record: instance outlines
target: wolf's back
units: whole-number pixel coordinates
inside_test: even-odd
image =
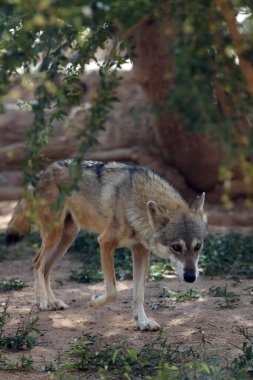
[[[10,221],[7,228],[6,235],[6,244],[9,245],[14,244],[23,238],[23,236],[29,233],[31,226],[31,219],[28,214],[29,214],[30,207],[29,203],[26,199],[22,198],[18,203],[14,210],[12,219]]]

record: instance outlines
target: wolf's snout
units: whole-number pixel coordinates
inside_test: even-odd
[[[191,271],[187,271],[185,272],[184,273],[184,280],[189,283],[193,283],[196,279],[196,275],[195,272]]]

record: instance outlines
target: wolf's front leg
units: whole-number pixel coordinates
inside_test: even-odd
[[[139,329],[142,330],[156,330],[160,329],[160,325],[153,320],[147,318],[143,305],[144,301],[145,282],[149,261],[149,252],[144,246],[140,244],[135,244],[132,249],[133,265],[133,315]]]
[[[92,298],[90,304],[91,307],[95,308],[99,307],[116,300],[118,295],[117,293],[114,266],[114,252],[118,245],[118,241],[112,233],[105,232],[99,236],[98,241],[100,245],[101,264],[104,277],[105,285],[105,293],[100,295],[94,296]]]

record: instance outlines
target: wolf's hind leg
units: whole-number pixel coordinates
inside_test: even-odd
[[[55,263],[61,259],[65,254],[72,243],[74,241],[79,230],[78,226],[76,225],[71,216],[71,214],[67,214],[64,223],[64,227],[63,227],[61,239],[59,243],[53,253],[49,258],[46,263],[44,277],[45,275],[45,284],[47,292],[48,298],[48,303],[49,309],[66,309],[68,306],[61,300],[56,298],[52,290],[50,282],[50,272]]]
[[[36,302],[38,305],[40,310],[48,310],[48,298],[44,275],[45,267],[46,260],[48,256],[56,247],[61,237],[62,227],[58,227],[49,229],[51,228],[41,230],[42,243],[39,251],[35,257],[33,263],[34,261],[34,270],[35,290],[35,294]]]
[[[112,233],[112,231],[108,232],[106,231],[99,236],[98,240],[100,247],[101,264],[104,277],[105,285],[105,293],[97,296],[93,296],[90,303],[90,306],[96,308],[108,303],[115,301],[117,298],[117,294],[115,274],[114,267],[114,252],[118,245],[118,240],[115,234]]]
[[[149,252],[144,246],[140,244],[135,244],[132,249],[133,265],[133,315],[139,329],[142,330],[158,330],[160,327],[158,323],[153,320],[147,318],[143,305],[144,301],[145,282],[149,261]]]

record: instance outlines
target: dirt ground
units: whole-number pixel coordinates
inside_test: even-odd
[[[243,340],[236,330],[236,326],[242,326],[253,327],[252,314],[252,304],[253,296],[245,289],[253,285],[253,280],[244,280],[240,283],[234,284],[232,280],[217,277],[213,279],[201,276],[193,287],[179,281],[176,276],[169,276],[160,282],[148,281],[146,288],[145,306],[148,316],[159,322],[163,329],[163,334],[172,343],[181,343],[183,347],[187,347],[199,345],[201,340],[201,330],[205,332],[206,339],[211,343],[211,347],[223,357],[228,358],[234,357],[239,352],[237,348],[241,346]],[[33,356],[35,371],[27,373],[0,371],[0,379],[50,379],[51,375],[42,371],[45,365],[51,362],[56,363],[60,355],[70,348],[70,344],[84,333],[95,335],[100,334],[109,342],[119,342],[127,340],[132,347],[140,347],[156,338],[159,332],[141,332],[136,329],[131,312],[131,299],[132,285],[131,281],[118,281],[119,298],[117,302],[97,310],[90,309],[88,305],[91,295],[99,293],[103,290],[103,283],[89,285],[73,282],[68,279],[70,270],[81,265],[68,253],[54,270],[52,283],[57,296],[69,305],[68,310],[60,311],[39,312],[39,326],[44,335],[38,337],[38,345],[24,354]],[[20,314],[27,315],[32,308],[38,312],[33,304],[33,282],[32,255],[28,254],[26,258],[0,262],[0,280],[16,277],[29,282],[29,286],[20,291],[13,291],[6,293],[0,293],[0,302],[1,306],[9,298],[10,321],[8,325],[8,331],[13,331],[16,327]],[[160,301],[159,296],[164,286],[174,291],[190,289],[192,287],[201,291],[201,296],[197,299],[180,303],[169,300],[164,308],[156,308],[152,306]],[[210,286],[223,286],[228,284],[230,290],[240,294],[240,302],[238,307],[231,309],[222,309],[217,304],[217,299],[207,294]],[[10,216],[10,212],[14,204],[0,206],[0,222],[3,229]],[[12,359],[21,354],[8,354]],[[60,277],[62,284],[54,281]]]

